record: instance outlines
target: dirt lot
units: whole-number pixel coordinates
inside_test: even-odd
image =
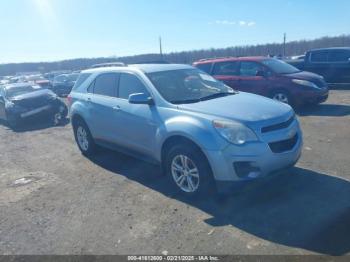
[[[329,100],[320,106],[304,110],[299,114],[305,139],[303,155],[296,168],[285,174],[254,184],[241,193],[224,198],[212,198],[204,200],[187,201],[169,190],[166,179],[155,166],[115,153],[104,151],[91,160],[82,156],[75,145],[70,125],[59,127],[36,126],[15,132],[0,124],[0,254],[194,254],[350,254],[350,90],[337,90],[331,92]]]

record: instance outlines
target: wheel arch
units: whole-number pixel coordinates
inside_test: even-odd
[[[194,147],[206,160],[210,168],[210,169],[212,173],[212,168],[209,160],[203,149],[195,142],[192,139],[180,134],[175,134],[166,138],[163,143],[161,147],[161,156],[160,154],[161,164],[164,171],[165,160],[167,152],[174,146],[179,144],[183,144]]]

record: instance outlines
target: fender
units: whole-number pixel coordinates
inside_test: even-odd
[[[222,138],[219,135],[214,129],[210,120],[208,119],[202,119],[202,122],[197,119],[188,116],[177,116],[169,119],[165,121],[163,125],[158,128],[155,141],[157,146],[156,151],[156,159],[160,161],[161,157],[162,148],[166,140],[172,137],[177,136],[181,136],[186,138],[190,140],[200,147],[203,151],[210,150],[219,150],[227,146],[227,142]]]

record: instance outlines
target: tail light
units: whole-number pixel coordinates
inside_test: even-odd
[[[67,102],[69,108],[72,104],[72,99],[71,95],[68,95],[67,98]]]

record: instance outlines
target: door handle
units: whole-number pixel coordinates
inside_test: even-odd
[[[85,100],[87,100],[87,102],[91,102],[91,98],[89,97]]]
[[[121,109],[122,108],[118,105],[119,106],[114,106],[113,109],[115,111],[120,111]]]

